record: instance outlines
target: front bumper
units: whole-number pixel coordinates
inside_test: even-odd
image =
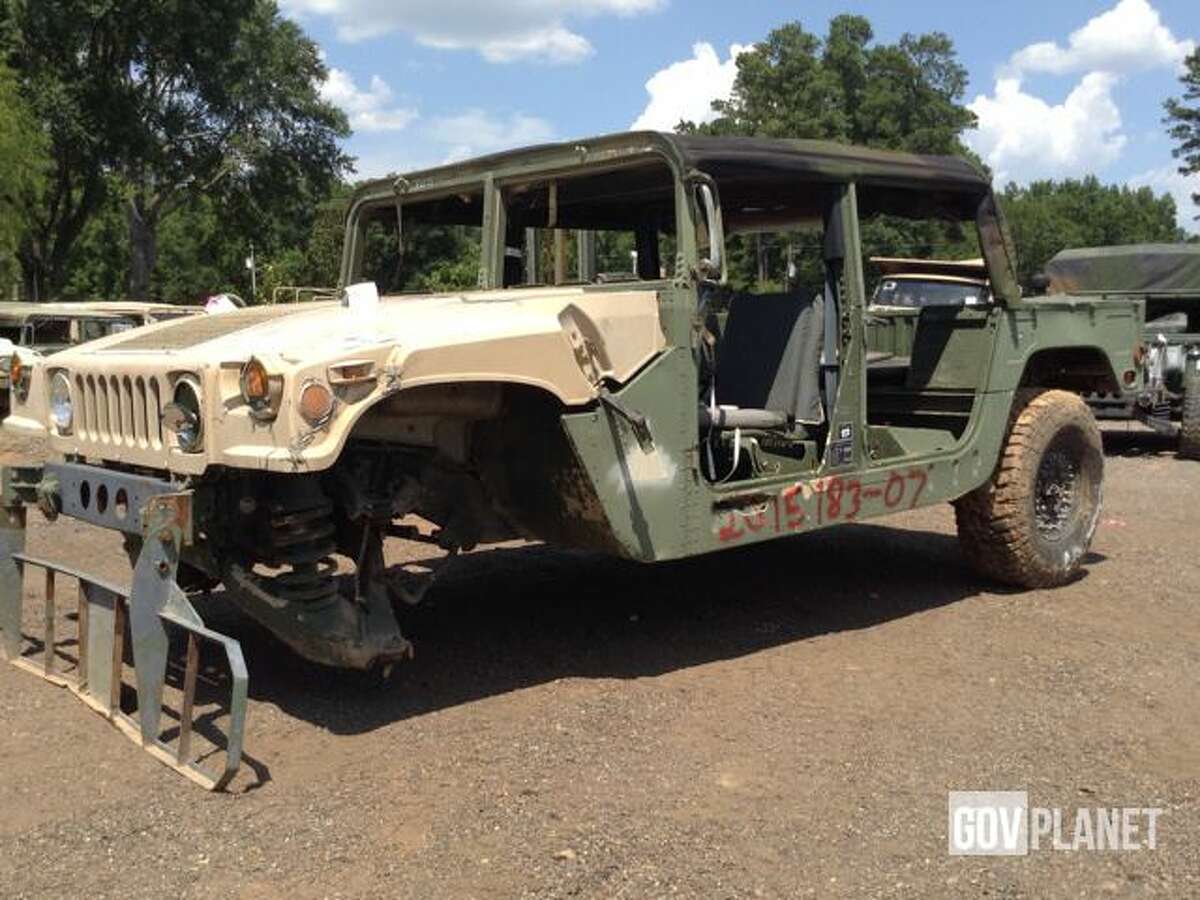
[[[364,589],[353,600],[338,594],[315,603],[290,600],[269,593],[255,576],[237,563],[221,563],[218,571],[204,571],[223,580],[226,597],[305,659],[335,668],[370,669],[411,657],[412,646],[402,635],[392,609],[390,595],[377,587]],[[195,533],[205,530],[204,522],[197,522],[193,507],[195,493],[168,479],[136,475],[86,464],[54,463],[39,469],[4,470],[9,484],[24,503],[37,506],[51,519],[64,515],[152,542],[156,538],[148,526],[147,510],[170,500],[180,530],[184,561],[208,559],[208,553],[191,555]]]

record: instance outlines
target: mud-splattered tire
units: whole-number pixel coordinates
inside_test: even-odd
[[[1091,411],[1077,394],[1059,390],[1021,392],[1015,399],[1007,440],[992,480],[954,503],[960,542],[968,561],[984,576],[1007,584],[1028,588],[1054,587],[1068,582],[1078,574],[1096,529],[1102,504],[1103,453],[1100,433]]]
[[[1185,392],[1182,407],[1179,449],[1179,455],[1184,459],[1200,460],[1200,381],[1194,381]]]

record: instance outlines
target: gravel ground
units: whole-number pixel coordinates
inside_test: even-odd
[[[225,795],[207,795],[144,754],[70,695],[8,666],[0,667],[0,893],[10,897],[460,897],[1200,896],[1200,652],[1197,607],[1200,465],[1178,461],[1155,435],[1109,430],[1106,509],[1085,578],[1054,592],[1007,593],[980,581],[963,567],[948,506],[683,563],[647,568],[532,548],[504,548],[472,555],[403,624],[419,655],[387,679],[325,670],[296,660],[256,626],[224,607],[203,610],[212,625],[242,640],[252,675],[247,748],[256,766]],[[1033,806],[1162,808],[1156,851],[1037,852],[1023,858],[950,857],[947,852],[947,789],[1027,790]],[[30,549],[126,579],[118,540],[78,524],[44,525],[31,515]]]

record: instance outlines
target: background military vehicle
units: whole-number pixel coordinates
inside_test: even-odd
[[[1090,395],[1087,400],[1100,418],[1139,419],[1162,433],[1179,434],[1179,452],[1184,457],[1200,460],[1200,244],[1158,244],[1081,248],[1062,251],[1045,266],[1046,288],[1051,293],[1135,298],[1145,305],[1144,351],[1136,383],[1120,394]]]
[[[412,651],[395,617],[458,552],[501,538],[522,537],[650,562],[716,551],[953,500],[966,557],[986,576],[1024,587],[1058,585],[1078,574],[1099,518],[1103,462],[1099,434],[1080,392],[1113,390],[1133,376],[1141,323],[1134,302],[1063,296],[1028,304],[1015,284],[1014,257],[987,177],[963,160],[905,155],[818,142],[631,133],[520,150],[368,183],[351,199],[342,268],[343,302],[258,307],[116,335],[41,362],[4,428],[45,437],[55,457],[40,468],[5,473],[9,528],[0,532],[14,554],[0,580],[9,654],[17,653],[21,568],[63,566],[21,554],[23,503],[124,532],[135,564],[130,602],[141,741],[158,749],[168,628],[222,643],[237,670],[236,646],[208,630],[184,587],[205,579],[305,658],[340,667],[389,666]],[[869,339],[861,228],[880,219],[975,235],[991,287],[987,304],[923,307],[912,323],[872,314]],[[783,291],[745,289],[729,281],[729,249],[747,233],[804,234],[808,255],[795,270],[818,274]],[[90,614],[88,665],[112,658],[122,607],[110,585]],[[385,541],[425,541],[446,555],[420,570],[387,564]],[[121,711],[102,692],[115,676],[96,670],[83,689],[113,717]]]
[[[191,306],[147,301],[82,301],[69,303],[70,308],[82,311],[103,313],[129,317],[138,320],[140,324],[151,324],[205,314],[205,307],[195,305]]]
[[[103,309],[97,304],[0,302],[0,338],[6,341],[0,348],[0,419],[7,415],[10,407],[10,388],[25,391],[24,375],[32,371],[28,367],[37,355],[55,353],[73,345],[139,326],[142,322],[142,317],[113,309]]]
[[[984,305],[991,302],[986,265],[983,259],[955,260],[928,260],[882,257],[871,257],[870,262],[879,273],[880,277],[871,298],[871,307],[880,307],[920,309],[929,305],[952,306],[967,306]]]
[[[8,414],[10,404],[9,393],[14,358],[31,362],[36,354],[52,354],[74,345],[140,326],[205,313],[203,308],[148,302],[122,301],[87,301],[64,303],[32,303],[22,302],[0,303],[0,339],[6,343],[0,343],[0,420]],[[24,348],[23,356],[16,357],[18,347]],[[17,388],[23,389],[18,377]]]

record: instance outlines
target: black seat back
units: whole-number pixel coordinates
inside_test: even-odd
[[[790,418],[802,424],[822,424],[824,417],[820,394],[820,354],[822,338],[824,300],[814,291],[783,294],[735,294],[730,304],[728,317],[717,349],[716,372],[716,396],[718,404],[785,413]]]

